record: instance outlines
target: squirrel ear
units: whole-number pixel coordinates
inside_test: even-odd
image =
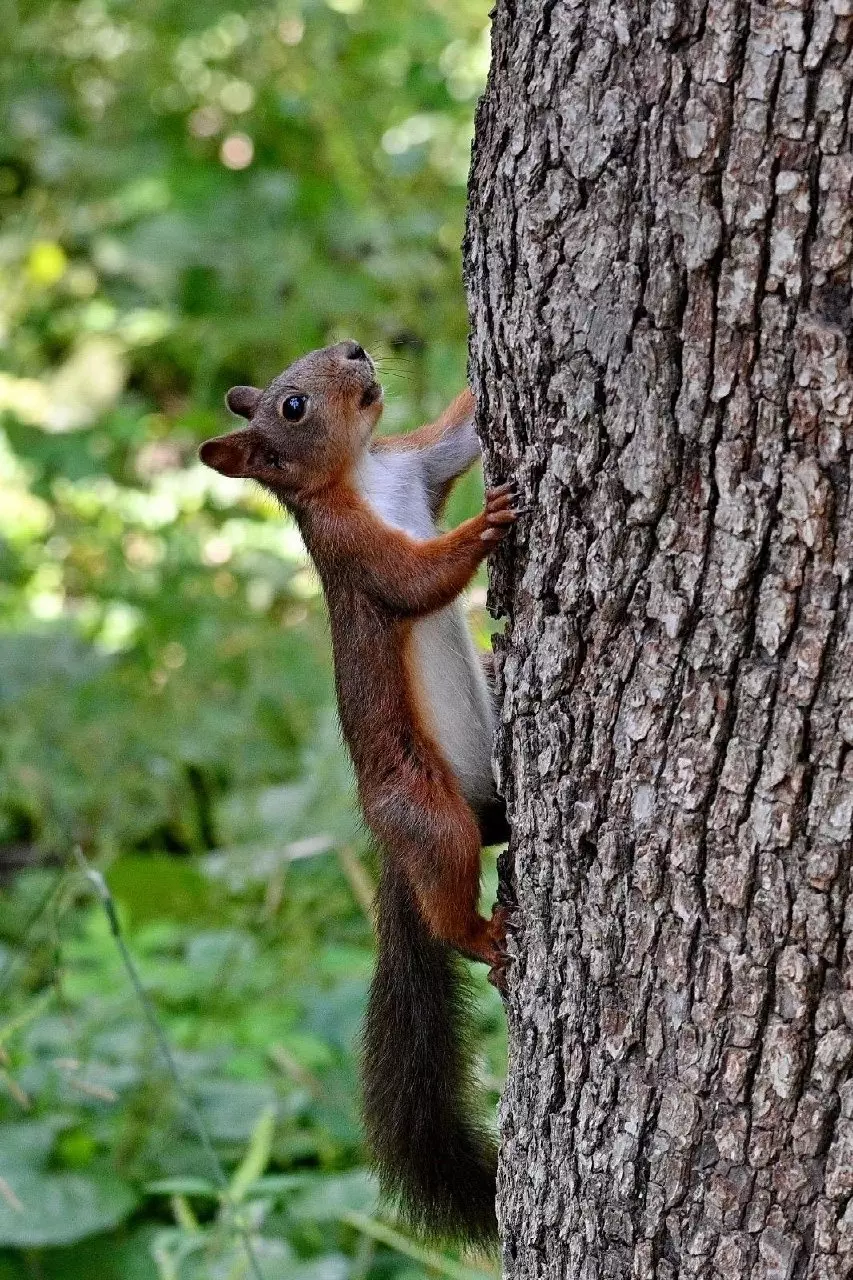
[[[227,406],[232,413],[250,419],[255,411],[261,394],[259,389],[249,386],[234,386],[226,394],[225,400]]]
[[[244,477],[248,476],[249,449],[245,431],[238,431],[233,433],[206,441],[199,447],[198,456],[203,463],[223,475],[231,477]]]

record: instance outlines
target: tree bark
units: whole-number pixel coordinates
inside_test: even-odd
[[[853,1274],[853,858],[853,623],[851,616],[853,397],[852,0],[693,1],[497,0],[490,79],[478,116],[465,258],[472,318],[471,364],[491,478],[517,477],[530,510],[495,566],[491,598],[509,620],[501,651],[504,703],[497,757],[514,831],[502,892],[517,899],[509,1007],[511,1063],[503,1104],[499,1208],[507,1276],[617,1280],[684,1277],[849,1279]]]

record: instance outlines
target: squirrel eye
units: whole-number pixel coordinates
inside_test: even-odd
[[[293,422],[299,421],[304,415],[307,407],[307,396],[295,394],[287,397],[280,403],[279,410],[281,415],[285,420]]]

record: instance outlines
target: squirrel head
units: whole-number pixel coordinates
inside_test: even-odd
[[[225,398],[230,411],[249,420],[247,427],[205,442],[198,451],[202,462],[226,476],[254,478],[285,500],[341,474],[359,458],[382,412],[382,392],[372,360],[357,342],[346,341],[303,355],[263,389],[246,386],[231,387]]]

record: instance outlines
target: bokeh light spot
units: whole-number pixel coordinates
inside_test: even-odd
[[[52,241],[38,241],[31,246],[27,261],[27,270],[31,280],[36,283],[49,286],[55,283],[64,275],[67,265],[67,258],[61,246]]]
[[[282,19],[278,27],[278,35],[281,42],[286,45],[295,46],[301,42],[305,31],[305,24],[301,18],[294,16]]]
[[[191,113],[188,122],[189,131],[194,137],[203,138],[210,138],[220,132],[224,124],[224,114],[217,106],[209,105],[197,109]]]
[[[255,93],[250,84],[242,80],[235,79],[227,82],[222,89],[219,95],[219,101],[224,109],[234,114],[243,113],[251,109],[255,100]]]
[[[242,133],[234,133],[224,139],[220,148],[220,157],[223,164],[231,170],[241,170],[247,168],[252,162],[254,155],[254,145],[251,138],[247,135]]]

